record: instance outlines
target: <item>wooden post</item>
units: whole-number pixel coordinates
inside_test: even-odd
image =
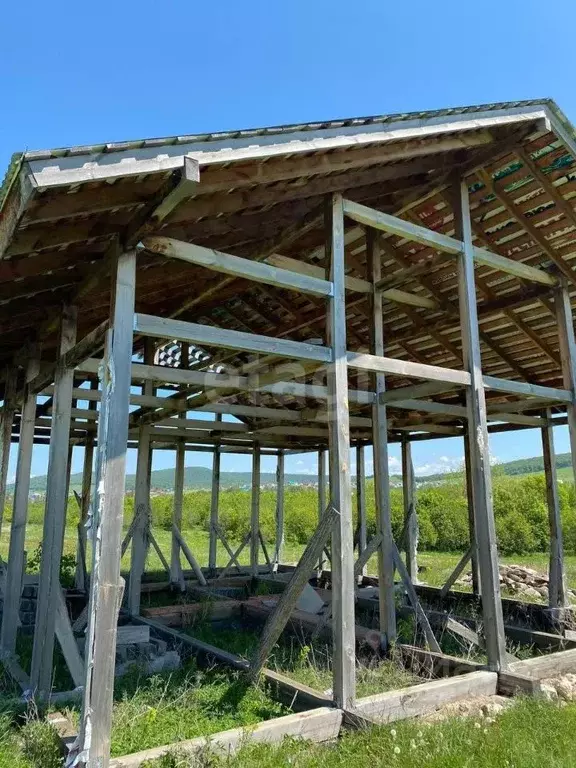
[[[492,498],[492,491],[485,395],[482,377],[482,367],[474,272],[474,252],[469,205],[468,186],[464,180],[459,183],[455,196],[455,225],[457,234],[464,244],[463,251],[458,257],[459,297],[464,367],[470,373],[471,383],[466,392],[470,449],[478,558],[482,593],[482,601],[487,658],[489,668],[496,671],[507,667],[494,516]]]
[[[177,442],[176,453],[176,457],[173,504],[173,523],[171,543],[170,579],[172,584],[183,584],[183,573],[180,558],[180,545],[177,537],[174,532],[174,529],[180,530],[182,526],[183,496],[185,467],[185,440],[183,439]]]
[[[348,373],[346,351],[345,261],[344,244],[344,222],[342,197],[337,194],[328,199],[326,207],[326,254],[330,269],[330,278],[333,284],[333,295],[328,300],[327,334],[329,345],[332,349],[332,362],[327,365],[329,444],[329,469],[331,502],[338,514],[332,538],[333,650],[333,695],[337,707],[349,708],[353,706],[356,698],[355,661],[354,553],[350,467],[350,443],[348,397]]]
[[[211,497],[209,543],[209,567],[211,572],[215,572],[217,565],[217,546],[218,536],[219,510],[220,476],[221,458],[221,454],[219,446],[215,444],[213,455],[212,478]],[[216,421],[222,422],[222,414],[216,414]]]
[[[416,505],[416,488],[410,441],[408,435],[402,435],[402,470],[404,514],[406,563],[406,568],[412,582],[416,584],[418,577],[417,556],[419,532]]]
[[[15,405],[14,401],[16,386],[17,371],[16,367],[6,368],[4,403],[1,411],[0,422],[0,532],[1,534],[5,505],[7,484],[11,445],[11,439],[15,410]]]
[[[470,544],[471,548],[471,567],[473,594],[481,596],[481,586],[479,572],[476,541],[475,504],[475,496],[473,490],[473,477],[471,460],[470,455],[470,435],[467,426],[464,437],[465,475],[468,515]]]
[[[321,448],[318,452],[318,520],[320,521],[321,517],[327,506],[326,483],[326,448]],[[324,569],[326,564],[326,560],[323,549],[319,557],[318,564],[318,573],[321,574]]]
[[[81,551],[86,552],[87,538],[86,523],[89,513],[90,497],[92,478],[94,447],[94,438],[90,435],[88,435],[85,443],[84,454],[82,480],[80,519],[78,530],[79,540],[77,550],[77,562],[75,576],[75,585],[77,589],[82,590],[87,589],[84,571],[82,564]]]
[[[120,568],[131,374],[136,255],[135,251],[128,251],[118,257],[112,327],[108,334],[103,369],[102,402],[98,427],[98,444],[94,490],[93,517],[90,533],[92,544],[92,565],[86,645],[86,676],[79,739],[79,764],[91,768],[107,768],[109,760],[118,613],[123,594],[123,581],[120,576]]]
[[[13,654],[16,649],[16,642],[24,563],[25,534],[28,512],[30,481],[36,411],[36,394],[30,391],[29,384],[39,372],[39,351],[36,349],[31,352],[27,368],[20,428],[11,528],[0,638],[0,648]]]
[[[277,487],[276,500],[276,524],[275,547],[273,561],[273,570],[277,571],[282,558],[284,543],[284,487],[285,459],[284,450],[279,450],[277,461],[276,482]]]
[[[356,446],[356,486],[357,508],[358,524],[357,528],[358,534],[358,554],[360,558],[367,545],[367,528],[366,495],[365,472],[365,450],[363,445]],[[363,566],[360,576],[360,582],[362,577],[367,574],[367,566]]]
[[[64,366],[60,359],[76,343],[76,328],[77,312],[75,307],[64,307],[62,313],[57,365],[55,376],[51,434],[50,438],[45,509],[37,606],[31,669],[31,688],[38,693],[49,693],[52,679],[55,624],[58,595],[61,588],[59,579],[67,504],[67,477],[69,440],[74,370]]]
[[[260,513],[260,475],[261,455],[259,445],[254,444],[253,448],[251,502],[251,525],[250,556],[251,574],[253,578],[257,577],[258,573],[260,540],[259,539]]]
[[[144,572],[149,545],[150,515],[150,478],[152,461],[151,430],[150,425],[144,425],[139,428],[134,500],[134,514],[136,518],[136,524],[132,540],[130,574],[127,601],[127,607],[130,615],[137,616],[140,612],[141,588],[142,577]],[[144,363],[149,365],[153,364],[154,356],[154,343],[152,339],[147,338],[145,342]],[[154,390],[152,381],[146,381],[143,386],[143,395],[152,395]]]
[[[394,543],[391,518],[387,431],[387,411],[381,397],[385,392],[385,375],[377,372],[374,376],[374,387],[376,399],[372,409],[375,493],[377,533],[382,534],[382,539],[378,551],[379,593],[379,612],[380,630],[385,634],[388,646],[395,644],[397,635],[394,578]],[[383,356],[385,352],[384,347],[382,293],[374,288],[381,278],[381,255],[375,232],[367,229],[366,236],[367,257],[369,273],[373,287],[370,297],[372,318],[371,332],[371,351],[374,355]]]
[[[556,470],[556,462],[553,433],[553,427],[549,420],[553,417],[551,411],[547,410],[544,417],[549,421],[541,430],[543,450],[543,459],[546,484],[546,493],[549,517],[550,539],[549,578],[549,608],[556,608],[565,607],[567,603],[566,596],[566,584],[564,566],[563,537]]]

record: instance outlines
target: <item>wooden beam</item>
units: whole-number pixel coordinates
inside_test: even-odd
[[[356,445],[356,483],[357,515],[358,519],[357,530],[358,556],[361,557],[367,545],[367,520],[366,497],[365,449],[364,445]],[[364,567],[360,575],[362,576],[367,575],[367,571]]]
[[[183,497],[185,468],[185,446],[183,440],[178,440],[176,447],[176,459],[173,500],[173,511],[172,520],[173,524],[171,540],[171,548],[170,579],[173,584],[179,584],[184,588],[183,575],[180,559],[180,546],[177,538],[174,532],[174,528],[179,530],[182,526]]]
[[[211,492],[210,515],[210,528],[209,559],[208,564],[211,571],[216,570],[217,556],[217,538],[219,511],[220,487],[220,477],[221,455],[220,450],[218,445],[216,444],[213,456]],[[222,422],[222,414],[217,414],[217,421]]]
[[[546,494],[548,510],[550,537],[549,568],[549,607],[554,608],[565,607],[567,604],[566,585],[564,566],[563,538],[559,496],[556,471],[556,459],[554,447],[553,426],[549,423],[541,429],[543,452],[544,471],[546,482]],[[548,419],[552,414],[548,412]]]
[[[382,290],[383,298],[396,303],[427,309],[438,310],[439,306],[437,302],[424,296],[394,288]],[[267,263],[317,278],[325,278],[325,270],[321,267],[278,254],[272,254],[267,259]],[[345,278],[345,286],[348,291],[363,293],[368,293],[372,290],[369,281],[348,274]]]
[[[278,454],[277,462],[276,481],[276,505],[275,509],[276,525],[275,545],[273,563],[274,561],[274,570],[276,571],[282,559],[285,532],[284,525],[284,507],[285,485],[285,453],[281,449]]]
[[[17,460],[11,524],[9,550],[3,601],[2,620],[0,632],[0,648],[10,654],[16,653],[16,642],[24,566],[24,556],[25,538],[28,510],[36,408],[36,395],[30,391],[29,385],[38,373],[40,362],[39,348],[31,351],[26,373]]]
[[[54,401],[48,463],[46,496],[38,595],[31,669],[31,684],[34,691],[46,694],[51,690],[56,612],[60,583],[60,563],[62,555],[67,502],[67,470],[74,370],[59,363],[56,370]],[[76,308],[63,307],[58,353],[60,359],[76,343],[77,313]]]
[[[380,631],[385,635],[388,646],[393,646],[397,636],[394,577],[394,543],[391,518],[391,510],[388,449],[388,426],[386,405],[381,401],[386,389],[386,381],[382,371],[377,369],[372,379],[375,392],[375,399],[372,409],[373,454],[375,494],[376,530],[381,541],[378,548],[379,620]],[[384,340],[382,302],[382,293],[375,289],[381,278],[381,256],[380,245],[373,231],[366,230],[366,241],[367,269],[373,286],[370,301],[370,337],[371,349],[374,354],[368,357],[378,359],[384,354]]]
[[[457,384],[463,386],[470,385],[470,376],[468,372],[396,359],[373,354],[367,354],[352,352],[347,352],[347,358],[348,366],[357,369],[408,377],[422,378],[431,381],[437,381],[448,384]]]
[[[318,449],[318,468],[317,472],[318,494],[318,501],[317,505],[318,513],[318,520],[319,522],[327,506],[326,457],[327,452],[325,448]],[[326,561],[323,549],[318,560],[318,573],[321,574],[325,567]]]
[[[396,217],[345,199],[344,204],[345,214],[359,223],[384,231],[402,238],[428,246],[451,255],[456,256],[462,252],[463,243],[459,240]],[[485,249],[472,246],[473,250],[472,255],[474,262],[518,277],[545,285],[552,286],[557,285],[557,279],[553,276],[542,270],[512,259],[501,256]]]
[[[258,576],[259,554],[260,509],[260,446],[256,443],[253,447],[252,470],[251,500],[250,543],[250,558],[251,572],[254,579]]]
[[[495,391],[523,395],[529,397],[542,398],[565,403],[571,402],[571,393],[565,389],[557,389],[549,387],[521,382],[484,375],[482,378],[484,388]]]
[[[418,572],[417,559],[419,532],[416,504],[416,485],[410,440],[408,435],[402,435],[402,473],[403,491],[404,523],[406,530],[405,547],[406,555],[406,566],[410,579],[414,584],[418,579]]]
[[[134,304],[136,273],[136,253],[129,250],[118,257],[112,315],[113,323],[106,342],[102,389],[102,409],[98,429],[98,445],[94,489],[93,517],[91,530],[92,548],[92,564],[85,650],[86,676],[78,746],[87,768],[106,768],[109,759],[114,680],[117,620],[123,592],[123,581],[120,577],[120,568],[130,387],[130,369],[132,353]]]
[[[204,344],[211,347],[218,347],[276,355],[280,357],[284,357],[328,363],[331,358],[331,351],[326,347],[314,345],[309,343],[292,341],[237,331],[223,329],[210,326],[141,314],[136,314],[134,324],[134,330],[142,335],[165,339],[176,339],[197,344]]]
[[[507,662],[501,600],[492,494],[486,407],[479,337],[474,272],[474,255],[467,184],[462,180],[459,185],[455,223],[465,245],[458,261],[458,275],[460,310],[463,348],[465,364],[470,373],[470,384],[466,391],[471,458],[475,514],[476,540],[483,598],[482,602],[488,662],[490,668],[496,671],[507,668]]]
[[[235,256],[211,249],[165,237],[148,236],[141,243],[142,248],[153,253],[180,260],[219,272],[281,288],[324,298],[330,296],[332,292],[331,283],[324,279],[306,275],[260,262]]]
[[[325,247],[334,294],[328,301],[327,334],[331,350],[331,362],[327,369],[329,428],[329,470],[331,503],[338,513],[338,519],[332,537],[333,646],[334,650],[333,683],[334,699],[338,707],[353,707],[356,695],[355,685],[354,582],[354,561],[349,454],[350,438],[348,400],[348,377],[346,355],[346,309],[345,286],[344,219],[342,196],[334,195],[325,203]],[[320,556],[320,547],[313,565]]]

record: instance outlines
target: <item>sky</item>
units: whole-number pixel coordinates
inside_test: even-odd
[[[576,121],[575,57],[572,34],[576,21],[575,0],[559,0],[549,7],[533,0],[487,0],[477,3],[447,0],[392,3],[385,0],[358,0],[354,4],[333,0],[283,0],[220,0],[217,4],[167,0],[161,3],[144,0],[78,2],[28,0],[3,4],[0,26],[0,95],[0,177],[7,168],[11,154],[16,151],[254,127],[552,96],[572,121]],[[459,438],[415,443],[413,453],[417,472],[424,474],[460,466],[463,452]],[[491,437],[491,454],[501,461],[541,454],[540,435],[534,430]],[[286,470],[316,472],[315,456],[287,457]],[[249,470],[249,457],[224,457],[222,469]],[[33,458],[33,474],[45,474],[47,450],[39,447]],[[557,452],[569,450],[566,428],[556,428]],[[173,454],[157,451],[154,467],[173,466]],[[186,463],[210,465],[209,454],[193,454]],[[391,470],[399,469],[399,451],[391,445]],[[81,469],[82,451],[75,451],[73,471]],[[273,471],[273,459],[263,459],[262,471]],[[135,459],[130,451],[127,470],[134,471]]]

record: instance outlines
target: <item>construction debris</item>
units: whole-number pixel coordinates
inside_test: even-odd
[[[549,581],[548,576],[528,567],[512,564],[512,565],[499,565],[500,585],[503,590],[517,597],[533,600],[548,599],[548,587]],[[457,581],[457,585],[472,587],[472,575],[469,571]],[[567,589],[567,593],[571,598],[576,598],[576,591]]]

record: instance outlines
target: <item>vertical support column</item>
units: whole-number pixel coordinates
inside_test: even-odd
[[[544,415],[548,422],[541,430],[543,450],[543,459],[546,484],[546,494],[549,518],[550,538],[549,583],[549,608],[560,608],[566,606],[566,586],[564,564],[563,539],[558,488],[556,470],[556,465],[553,432],[553,427],[550,421],[552,414],[548,409]]]
[[[275,548],[273,562],[273,571],[276,572],[281,561],[284,544],[284,486],[285,464],[285,455],[283,450],[279,450],[277,460],[276,483],[277,487],[276,500],[276,523]]]
[[[346,708],[353,707],[356,697],[355,659],[354,553],[350,466],[350,441],[348,395],[348,376],[346,350],[345,264],[343,204],[341,195],[333,195],[326,204],[326,254],[330,269],[330,279],[333,284],[333,295],[328,300],[327,344],[331,347],[333,360],[327,367],[329,442],[329,470],[331,502],[339,514],[332,534],[332,585],[334,665],[333,670],[333,695],[337,706]]]
[[[405,539],[406,565],[409,576],[413,583],[417,583],[418,577],[417,555],[419,533],[416,504],[416,488],[411,448],[411,443],[407,435],[403,435],[401,447],[402,451],[402,472],[404,517]]]
[[[102,400],[98,429],[98,443],[94,491],[93,518],[90,533],[92,544],[92,564],[85,660],[86,678],[80,727],[78,764],[90,768],[105,768],[109,765],[110,739],[113,697],[117,623],[123,588],[120,569],[125,483],[132,353],[136,255],[135,251],[129,251],[119,256],[117,267],[112,327],[108,334],[103,367]]]
[[[475,499],[473,491],[473,480],[472,467],[470,455],[470,436],[467,424],[464,439],[465,475],[468,512],[469,532],[469,536],[471,548],[471,567],[473,594],[477,596],[481,596],[481,588],[479,572],[476,542],[475,503]]]
[[[221,454],[219,445],[215,445],[213,455],[211,497],[209,543],[209,566],[211,573],[215,572],[217,565],[217,529],[219,517],[220,470],[221,464]],[[222,414],[216,414],[216,420],[222,422]]]
[[[130,615],[138,616],[140,611],[141,589],[142,577],[144,572],[149,543],[150,515],[150,478],[152,459],[151,441],[150,436],[151,426],[144,425],[139,428],[138,439],[134,502],[134,514],[137,520],[134,530],[132,541],[130,573],[127,606]],[[152,365],[154,358],[154,343],[152,339],[145,339],[144,363]],[[154,389],[152,381],[145,381],[143,388],[143,395],[152,395]]]
[[[375,402],[372,408],[375,494],[377,533],[383,535],[378,551],[379,591],[379,607],[380,629],[385,635],[389,646],[395,644],[397,635],[394,578],[394,542],[392,529],[391,514],[386,406],[381,401],[381,396],[385,391],[385,374],[376,373],[374,377]],[[381,293],[373,288],[371,295],[372,329],[371,352],[381,357],[385,355],[383,328],[383,310]],[[376,234],[373,230],[366,230],[366,245],[369,274],[374,287],[381,278],[381,256]]]
[[[173,510],[173,522],[180,532],[182,524],[183,500],[185,465],[185,440],[182,439],[177,441],[176,454],[176,459],[174,485]],[[170,579],[172,584],[182,584],[183,574],[180,557],[180,545],[173,529],[172,533],[171,544]]]
[[[253,447],[251,502],[251,519],[250,558],[251,574],[254,579],[258,574],[259,556],[259,549],[260,543],[259,538],[260,516],[260,473],[261,459],[260,446],[255,443]]]
[[[25,534],[28,512],[30,481],[36,410],[36,394],[30,391],[29,384],[39,372],[39,353],[37,349],[31,352],[27,368],[20,428],[11,528],[0,639],[0,648],[11,653],[15,652],[24,563]]]
[[[75,587],[80,590],[86,590],[88,585],[85,582],[85,575],[82,563],[82,550],[86,558],[87,544],[87,533],[86,524],[89,512],[93,469],[94,451],[94,438],[92,434],[88,434],[85,445],[84,454],[82,478],[81,501],[80,520],[78,530],[79,541],[77,552],[77,561],[75,577]],[[89,401],[89,410],[96,410],[97,401]],[[92,381],[90,388],[93,391],[97,389],[98,385],[97,381]]]
[[[326,483],[326,448],[321,448],[318,452],[318,519],[320,520],[327,506]],[[326,563],[324,552],[322,552],[319,558],[318,567],[318,571],[320,576],[325,567]]]
[[[470,373],[471,383],[466,392],[472,482],[474,501],[477,547],[482,595],[482,603],[488,665],[493,670],[505,669],[507,664],[499,576],[497,547],[493,507],[485,395],[483,382],[474,272],[474,252],[467,183],[462,179],[455,191],[455,225],[457,234],[463,242],[463,251],[458,259],[459,297],[463,357],[465,369]]]
[[[64,307],[62,313],[57,365],[55,377],[48,465],[45,509],[37,607],[31,668],[31,688],[37,692],[49,692],[52,678],[55,624],[60,585],[59,577],[67,504],[67,476],[73,381],[73,369],[64,367],[61,361],[62,357],[76,343],[76,308]]]
[[[365,449],[363,445],[357,445],[356,450],[356,489],[357,505],[358,525],[357,529],[358,533],[358,555],[361,556],[365,549],[367,544],[367,523],[366,500],[365,467]],[[359,577],[360,582],[363,576],[367,575],[367,566],[364,566]]]
[[[15,410],[15,405],[14,401],[16,388],[17,368],[6,368],[4,398],[4,402],[1,413],[0,422],[0,534],[1,532],[5,505],[7,484],[11,445],[11,439]]]

